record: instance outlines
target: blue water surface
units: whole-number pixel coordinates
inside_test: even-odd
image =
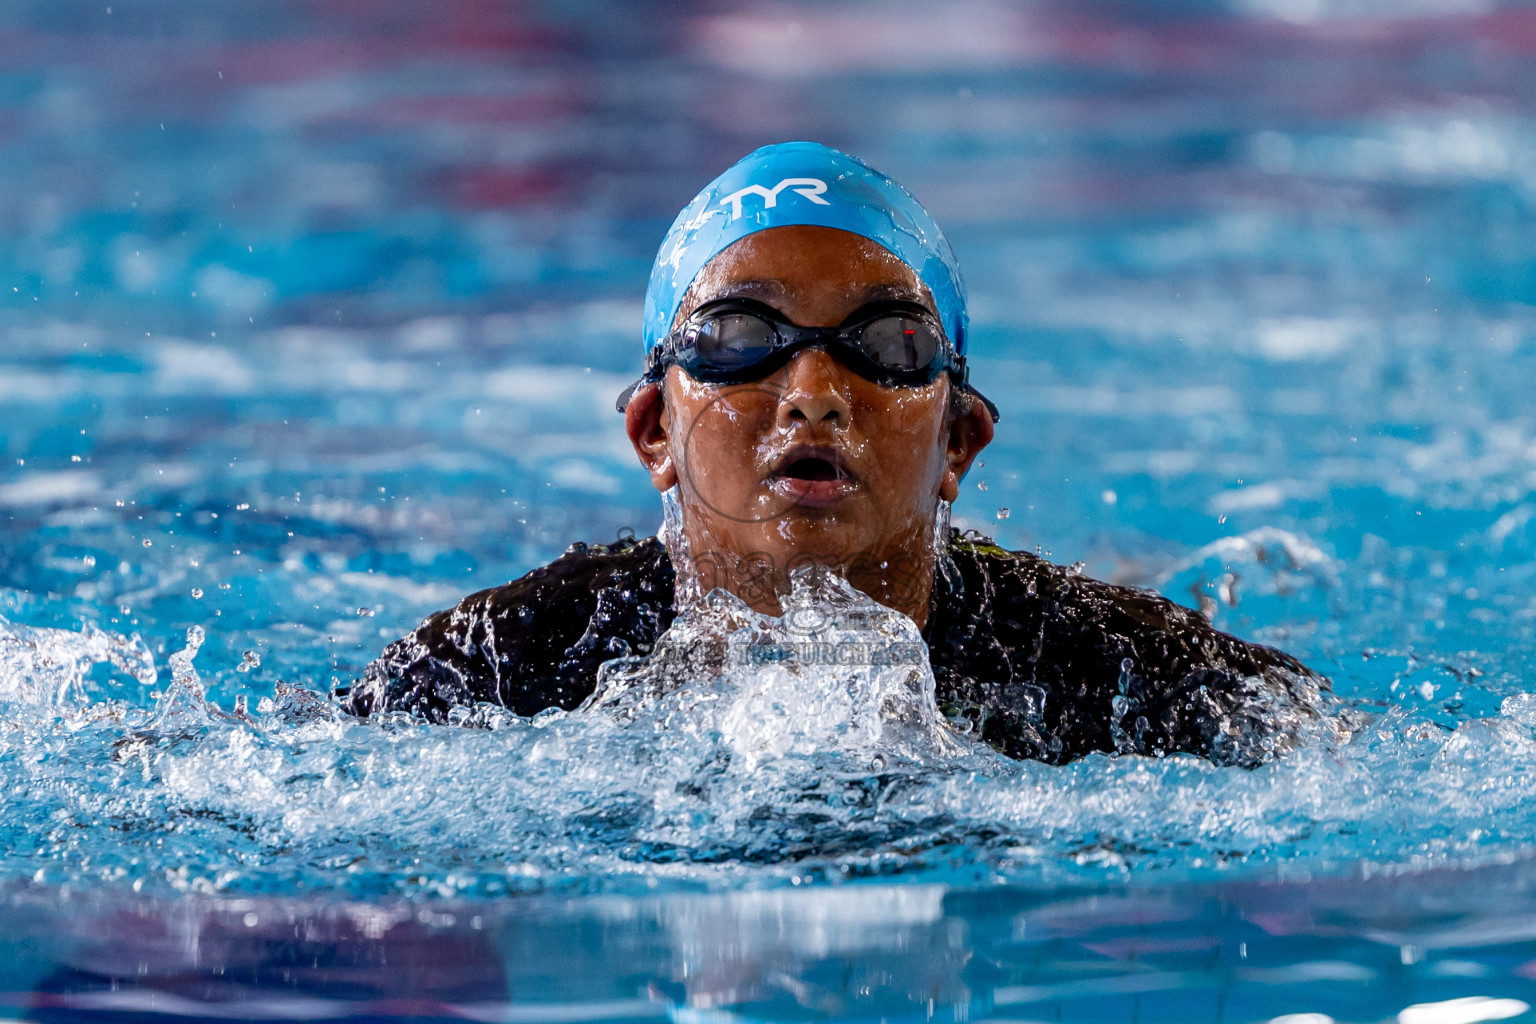
[[[1080,1020],[1433,1022],[1536,1019],[1536,665],[1536,170],[1536,10],[1490,0],[886,4],[258,2],[11,0],[0,8],[0,941],[0,1008],[33,1018],[620,1020]],[[1156,588],[1242,636],[1283,647],[1333,679],[1349,728],[1251,772],[1180,758],[1092,757],[1073,765],[919,764],[855,771],[833,754],[708,775],[696,800],[653,785],[713,764],[686,744],[654,776],[630,770],[624,739],[582,721],[483,715],[464,727],[346,720],[328,696],[425,615],[552,559],[570,543],[655,532],[662,513],[611,404],[640,368],[640,295],[665,225],[701,184],[753,147],[785,138],[813,138],[855,154],[907,184],[947,230],[971,289],[975,380],[1003,411],[997,441],[967,479],[955,522],[1106,579]]]

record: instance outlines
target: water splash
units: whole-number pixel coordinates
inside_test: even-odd
[[[762,615],[722,590],[684,611],[650,656],[609,662],[594,697],[579,711],[522,718],[491,704],[456,710],[450,726],[432,726],[398,713],[359,723],[320,691],[284,682],[249,715],[228,715],[208,701],[195,662],[204,634],[196,628],[170,660],[172,681],[153,707],[95,704],[0,731],[2,876],[43,874],[53,882],[115,884],[126,877],[152,889],[258,892],[340,888],[353,896],[383,893],[492,896],[510,891],[720,886],[897,874],[933,881],[1082,882],[1152,871],[1167,879],[1246,866],[1279,873],[1370,861],[1382,866],[1498,860],[1536,843],[1536,824],[1521,810],[1536,798],[1536,732],[1530,697],[1508,698],[1501,717],[1444,725],[1414,707],[1394,707],[1354,735],[1324,730],[1251,772],[1192,758],[1097,755],[1064,767],[1008,761],[953,730],[934,705],[932,677],[914,624],[822,569],[797,572],[782,616]],[[82,633],[51,637],[71,652],[101,642]]]
[[[703,597],[700,575],[694,563],[683,520],[683,512],[678,485],[674,486],[662,493],[663,521],[659,536],[673,566],[675,575],[674,594],[674,607],[680,611],[697,604]]]
[[[605,714],[631,727],[651,730],[651,742],[669,744],[677,736],[714,736],[744,771],[753,772],[764,762],[783,758],[847,758],[866,766],[876,757],[922,765],[961,753],[966,747],[937,709],[926,645],[912,619],[878,604],[831,571],[811,565],[794,572],[781,617],[759,613],[726,591],[716,590],[679,616],[648,657],[614,660],[601,667],[596,691],[579,712]]]
[[[1317,728],[1297,732],[1251,773],[1184,756],[1097,755],[1061,768],[1006,760],[954,730],[934,706],[933,681],[917,627],[822,568],[797,572],[780,616],[763,615],[723,590],[687,606],[650,656],[609,662],[594,696],[580,711],[522,718],[491,704],[455,710],[445,728],[393,713],[361,724],[318,689],[281,682],[254,710],[227,714],[210,701],[195,662],[206,635],[196,626],[170,660],[171,683],[154,704],[86,703],[68,681],[104,657],[154,680],[142,640],[6,626],[7,685],[48,701],[69,692],[67,714],[27,718],[0,734],[6,789],[0,796],[0,875],[111,885],[126,878],[151,889],[259,892],[340,888],[350,894],[413,893],[490,896],[518,890],[744,886],[800,879],[900,874],[933,881],[1087,882],[1151,871],[1166,879],[1243,867],[1274,873],[1360,863],[1395,866],[1499,860],[1536,842],[1536,826],[1521,809],[1536,799],[1536,716],[1524,694],[1505,699],[1501,717],[1457,722],[1415,705],[1395,706],[1369,723],[1315,707]],[[1264,733],[1245,724],[1278,715],[1270,690],[1259,688],[1224,726],[1242,743]],[[934,533],[945,535],[947,508],[939,508]],[[1290,566],[1283,553],[1252,564]]]
[[[57,709],[81,705],[88,699],[87,674],[93,666],[106,663],[134,679],[142,688],[152,686],[158,678],[153,657],[138,634],[128,638],[87,623],[79,633],[62,629],[14,625],[0,618],[0,700],[42,709]]]
[[[158,731],[173,732],[190,732],[208,725],[212,718],[211,711],[216,710],[208,703],[202,682],[193,662],[205,639],[205,630],[200,626],[195,625],[188,628],[186,635],[186,647],[169,658],[173,680],[155,704],[152,726]]]
[[[1247,602],[1246,613],[1251,617],[1256,611],[1261,621],[1284,621],[1312,614],[1321,617],[1338,617],[1343,611],[1339,604],[1341,565],[1305,536],[1275,527],[1262,527],[1239,535],[1221,538],[1196,550],[1156,579],[1158,589],[1194,606],[1219,627],[1231,629],[1234,613]]]

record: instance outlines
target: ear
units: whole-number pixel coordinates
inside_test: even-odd
[[[650,474],[653,485],[658,491],[665,492],[677,484],[678,478],[670,447],[670,419],[663,400],[662,383],[651,382],[643,385],[633,393],[625,409],[625,430],[641,463]]]
[[[946,455],[947,464],[940,486],[939,496],[945,501],[954,502],[958,498],[960,481],[978,455],[994,439],[995,427],[990,414],[981,401],[971,401],[966,412],[950,421]]]

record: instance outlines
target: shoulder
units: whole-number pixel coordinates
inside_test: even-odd
[[[549,641],[566,629],[575,628],[579,635],[603,591],[632,582],[642,590],[659,582],[662,567],[671,568],[663,547],[655,537],[640,539],[629,538],[607,545],[576,543],[551,562],[511,582],[467,595],[454,608],[433,614],[411,636],[420,638],[431,637],[464,645],[479,628],[495,629],[509,622]]]
[[[1049,608],[1051,619],[1059,628],[1110,632],[1131,637],[1156,638],[1217,659],[1228,658],[1253,665],[1276,664],[1303,671],[1301,664],[1282,652],[1219,631],[1201,613],[1181,605],[1149,588],[1107,582],[1082,574],[1080,565],[1060,566],[1030,552],[1008,550],[981,534],[953,534],[949,549],[963,576],[974,576],[985,581],[999,612],[1023,601]]]
[[[560,659],[583,638],[599,609],[612,633],[649,632],[644,623],[630,624],[627,617],[649,616],[653,622],[671,608],[672,569],[664,548],[655,537],[627,538],[610,545],[574,544],[553,561],[508,583],[470,594],[453,607],[430,615],[414,631],[389,645],[367,669],[348,697],[353,712],[364,715],[387,708],[401,708],[437,717],[450,706],[485,701],[520,704],[545,700],[546,689],[559,699],[565,680],[556,680]]]
[[[546,603],[547,599],[557,597],[579,600],[582,594],[595,595],[606,587],[632,579],[641,584],[671,568],[665,550],[658,539],[653,536],[641,539],[626,538],[607,545],[574,543],[556,559],[506,584],[469,595],[460,602],[459,608],[487,608],[502,612],[508,609],[526,609],[533,616],[554,607]]]
[[[1284,652],[1222,632],[1200,614],[1148,589],[1104,582],[1026,552],[1008,551],[985,537],[955,535],[947,549],[953,581],[945,589],[944,631],[936,635],[947,671],[941,685],[961,707],[974,705],[985,736],[1011,754],[1061,761],[1097,750],[1161,754],[1187,750],[1223,763],[1256,764],[1295,743],[1295,736],[1321,713],[1327,681]]]

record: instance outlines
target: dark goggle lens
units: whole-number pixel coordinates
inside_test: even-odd
[[[674,352],[677,362],[690,372],[703,375],[703,379],[723,381],[751,372],[783,351],[786,355],[803,344],[820,342],[844,348],[849,358],[868,363],[860,372],[882,382],[916,383],[919,377],[931,379],[946,345],[941,329],[926,318],[899,310],[887,311],[868,320],[837,329],[788,327],[788,338],[770,315],[739,307],[702,311],[682,332]]]
[[[942,342],[934,328],[921,320],[905,315],[888,315],[875,320],[865,325],[859,335],[858,347],[877,363],[895,370],[916,370],[930,366],[938,355]]]
[[[691,335],[692,345],[700,365],[727,371],[747,367],[761,361],[771,354],[777,337],[774,327],[763,319],[750,313],[732,312],[710,316],[697,325]]]

